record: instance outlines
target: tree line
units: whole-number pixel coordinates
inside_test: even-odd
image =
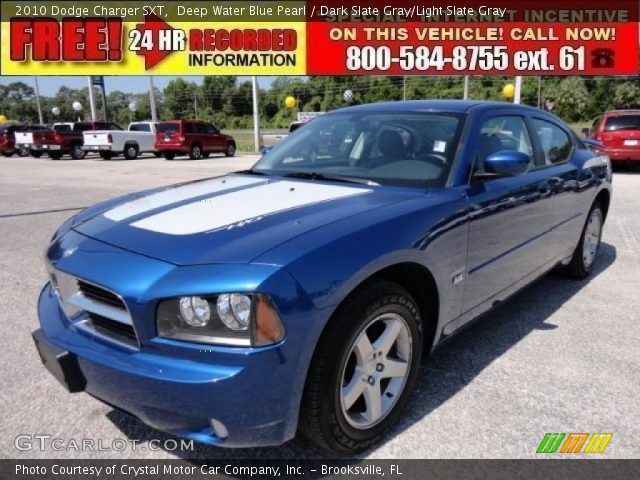
[[[408,99],[459,99],[463,97],[464,77],[444,76],[313,76],[309,77],[277,77],[267,89],[259,89],[261,128],[285,128],[295,117],[297,111],[327,111],[349,105],[344,98],[345,89],[352,92],[352,104]],[[640,78],[600,77],[524,77],[522,92],[522,103],[534,106],[544,106],[548,101],[553,103],[553,113],[569,122],[582,122],[590,120],[608,109],[640,108]],[[252,84],[232,76],[209,76],[200,84],[179,77],[173,80],[162,90],[156,89],[158,115],[161,120],[195,118],[207,120],[224,129],[247,129],[252,127]],[[0,113],[10,120],[33,123],[38,121],[35,90],[26,83],[19,81],[0,86]],[[88,117],[88,87],[77,89],[62,86],[54,96],[40,96],[45,123],[75,120],[78,115],[72,108],[73,102],[80,101],[84,107],[81,116]],[[151,117],[148,93],[136,94],[116,90],[108,93],[106,100],[109,119],[124,126],[133,120],[147,120]],[[484,100],[504,100],[502,90],[505,85],[513,82],[513,77],[469,77],[469,98]],[[95,100],[99,119],[105,118],[102,97],[96,88]],[[297,104],[293,109],[285,107],[285,98],[290,96],[296,98]],[[54,106],[61,112],[56,116],[52,112]],[[136,109],[129,108],[133,102]]]

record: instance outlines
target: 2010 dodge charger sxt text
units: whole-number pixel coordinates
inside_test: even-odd
[[[264,156],[251,170],[127,196],[91,207],[67,221],[53,237],[46,256],[51,278],[38,299],[41,328],[33,334],[44,364],[71,391],[84,391],[139,418],[153,427],[211,444],[231,446],[277,445],[293,437],[298,428],[323,447],[349,453],[368,447],[390,427],[404,408],[418,372],[420,358],[464,326],[556,266],[577,278],[585,278],[593,268],[611,196],[610,159],[592,152],[561,120],[540,110],[504,103],[441,101],[414,101],[357,106],[329,113],[310,122]]]

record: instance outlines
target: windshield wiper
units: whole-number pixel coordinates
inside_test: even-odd
[[[325,174],[317,172],[293,172],[282,175],[286,178],[294,178],[316,180],[323,180],[367,185],[380,185],[373,181],[361,178],[344,176],[332,174]]]

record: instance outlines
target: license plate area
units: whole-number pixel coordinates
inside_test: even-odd
[[[640,143],[640,141],[636,139],[628,139],[624,141],[624,145],[627,146],[638,146]]]
[[[38,353],[43,364],[47,369],[70,393],[74,393],[84,391],[86,384],[86,380],[79,368],[76,357],[66,350],[62,349],[48,341],[40,329],[32,333],[32,337],[36,346]]]

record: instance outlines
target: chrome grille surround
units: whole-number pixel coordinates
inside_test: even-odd
[[[129,310],[121,296],[114,292],[84,279],[80,279],[50,267],[49,271],[52,285],[62,308],[72,326],[91,335],[127,348],[138,350],[140,346],[138,337]],[[102,318],[114,323],[114,328],[105,328],[105,322],[94,323],[92,318]],[[123,335],[122,330],[132,330],[133,335]],[[102,297],[106,301],[101,301]]]

